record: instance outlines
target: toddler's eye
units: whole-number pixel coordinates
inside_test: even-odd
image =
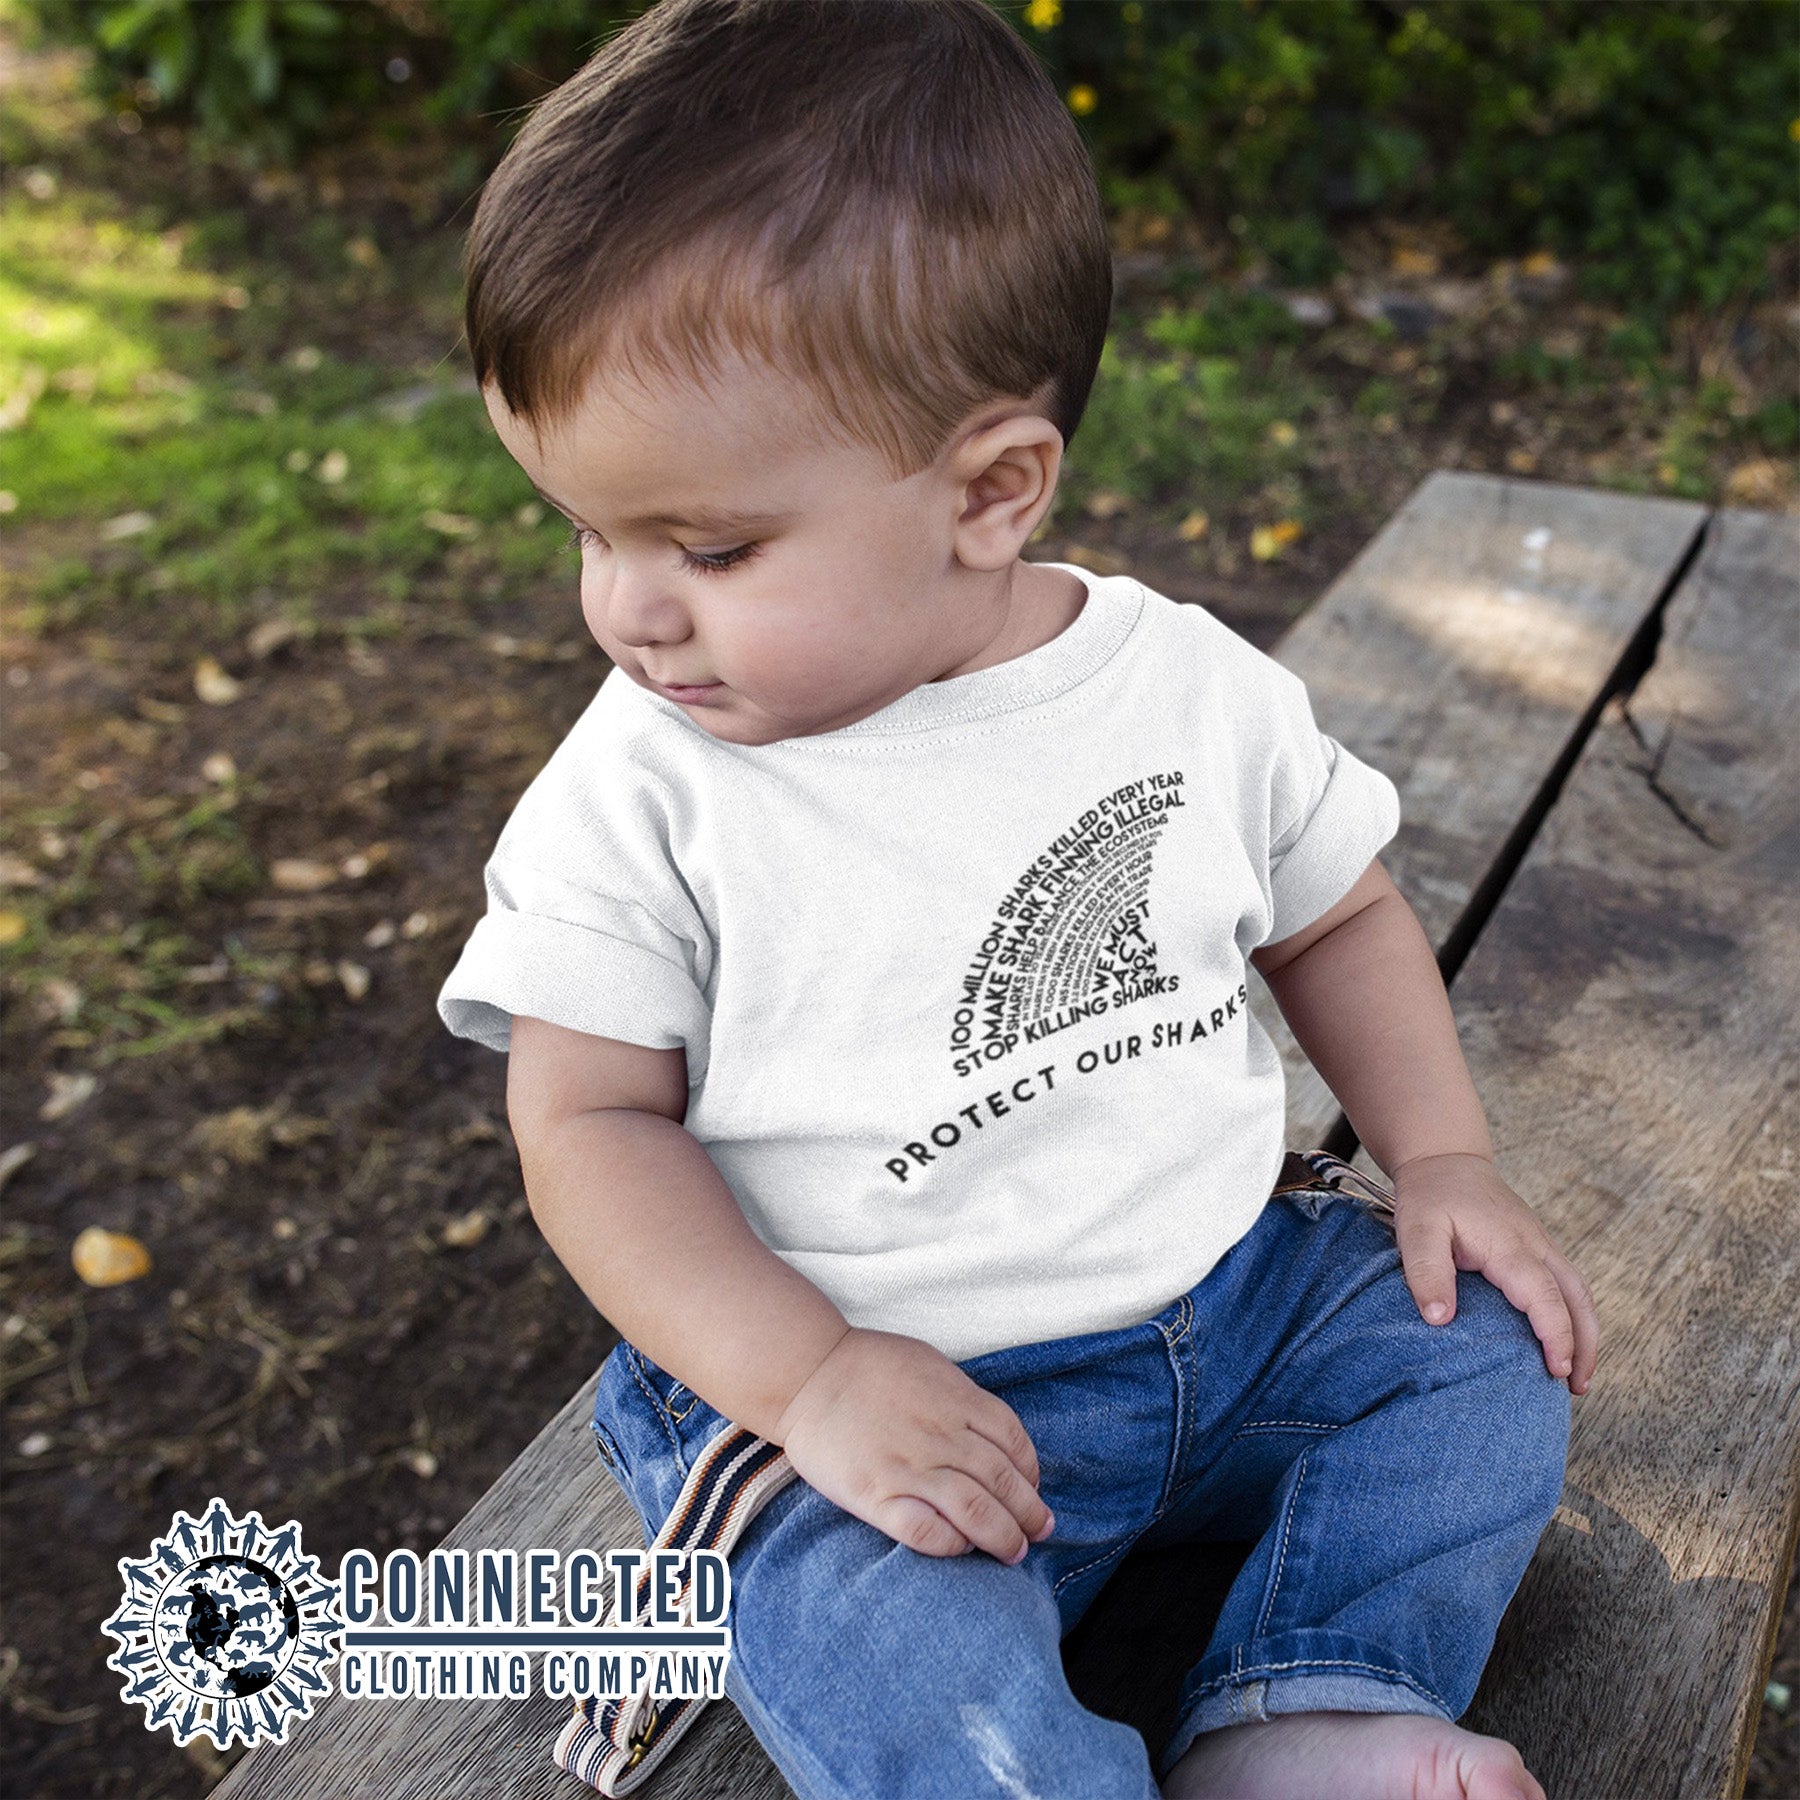
[[[598,534],[586,528],[574,527],[566,541],[567,547],[581,551],[588,547],[590,539],[596,546],[600,542]]]
[[[718,573],[743,564],[756,554],[760,546],[752,544],[740,546],[729,551],[714,553],[698,552],[683,548],[683,561],[690,568],[698,572]]]

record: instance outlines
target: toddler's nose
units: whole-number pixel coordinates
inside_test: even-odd
[[[611,568],[584,581],[584,611],[597,637],[610,636],[635,649],[655,644],[681,642],[692,632],[691,620],[684,605],[653,571],[638,569],[628,571],[618,566],[616,557]]]

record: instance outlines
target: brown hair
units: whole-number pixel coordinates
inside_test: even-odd
[[[661,0],[602,45],[583,68],[540,102],[484,188],[465,249],[465,328],[476,376],[536,428],[572,414],[592,371],[607,360],[705,382],[731,350],[786,371],[809,387],[821,424],[877,451],[900,478],[928,465],[973,411],[1003,396],[1039,404],[1069,442],[1086,405],[1108,325],[1113,290],[1109,235],[1091,163],[1076,127],[1035,54],[986,0]]]

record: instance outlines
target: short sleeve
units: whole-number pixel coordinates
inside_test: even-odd
[[[438,1013],[451,1032],[502,1052],[509,1050],[512,1017],[525,1014],[574,1030],[657,1048],[685,1048],[690,1083],[699,1082],[706,1066],[711,1014],[705,991],[711,967],[711,936],[670,854],[668,823],[655,799],[620,770],[613,791],[599,793],[583,757],[565,743],[520,799],[484,869],[487,907],[437,996]]]
[[[1281,727],[1272,777],[1269,875],[1272,921],[1266,942],[1278,942],[1318,919],[1346,894],[1399,828],[1399,796],[1392,780],[1317,728],[1303,683],[1283,670],[1282,703],[1277,709]]]

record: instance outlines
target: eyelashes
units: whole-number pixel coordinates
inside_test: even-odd
[[[760,545],[748,544],[718,554],[696,553],[682,547],[681,554],[684,566],[697,573],[722,573],[746,563],[758,553]],[[567,547],[581,551],[587,548],[589,539],[597,545],[601,542],[598,534],[581,527],[574,527],[566,541]]]

